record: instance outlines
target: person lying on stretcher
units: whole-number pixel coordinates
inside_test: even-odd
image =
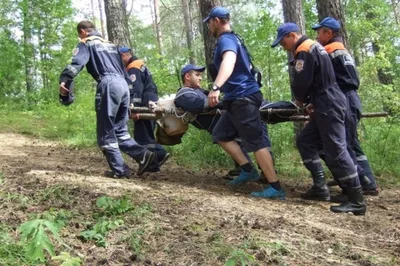
[[[222,105],[212,108],[208,107],[208,91],[201,88],[202,73],[206,68],[189,64],[182,68],[181,72],[181,76],[183,84],[183,87],[178,89],[174,102],[175,106],[196,115],[196,119],[191,123],[197,128],[206,131],[213,135],[218,135],[219,133],[214,130],[215,125],[220,117],[220,115],[197,115],[199,114],[203,114],[208,112],[222,109]],[[228,176],[237,176],[240,172],[240,168],[235,162],[235,169],[230,170]],[[250,162],[252,162],[248,154],[241,144],[240,138],[236,139],[243,152]],[[268,143],[270,143],[266,126],[265,128],[265,137],[268,138]]]

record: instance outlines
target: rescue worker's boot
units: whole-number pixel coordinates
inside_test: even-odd
[[[349,199],[348,198],[347,193],[345,189],[342,189],[342,192],[340,194],[332,196],[331,197],[330,201],[336,203],[343,203],[348,202]]]
[[[360,175],[360,182],[362,186],[363,190],[363,194],[365,195],[376,196],[379,194],[379,190],[376,184],[376,183],[371,182],[371,181],[366,175],[362,175],[361,177]]]
[[[352,213],[355,215],[365,215],[366,211],[366,203],[365,203],[362,191],[362,186],[358,186],[356,187],[348,188],[346,189],[348,196],[348,202],[340,204],[341,205],[335,206],[331,206],[330,209],[332,212],[339,213]]]
[[[328,182],[327,181],[327,186],[330,187],[334,186],[338,186],[338,182],[336,180],[332,180]]]
[[[300,197],[306,200],[330,201],[330,193],[328,188],[325,182],[325,178],[324,173],[323,171],[317,171],[319,172],[312,173],[313,182],[313,186],[305,193],[303,193]]]

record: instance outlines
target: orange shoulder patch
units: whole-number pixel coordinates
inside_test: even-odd
[[[138,69],[142,69],[140,68],[144,65],[144,61],[142,60],[135,60],[129,64],[126,68],[127,72],[130,69],[134,68]]]
[[[343,44],[344,43],[338,42],[333,42],[329,44],[325,46],[324,45],[325,50],[330,54],[337,50],[346,50]]]
[[[295,51],[294,55],[297,55],[299,52],[304,51],[308,52],[313,44],[316,42],[310,39],[308,39],[306,40],[298,46],[298,47]]]

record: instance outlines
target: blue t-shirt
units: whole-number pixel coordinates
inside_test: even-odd
[[[220,36],[217,44],[213,59],[217,69],[219,71],[222,61],[222,56],[224,52],[229,51],[233,51],[237,56],[235,65],[232,74],[221,88],[221,90],[224,94],[224,100],[232,100],[253,94],[260,90],[260,89],[254,77],[251,73],[250,66],[250,61],[245,49],[241,44],[239,40],[234,34],[230,33],[225,33]]]

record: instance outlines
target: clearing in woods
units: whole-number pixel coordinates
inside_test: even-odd
[[[367,197],[368,211],[366,216],[355,216],[347,214],[334,214],[329,211],[330,203],[302,201],[298,195],[305,190],[310,181],[306,177],[297,179],[281,178],[287,193],[287,201],[260,200],[248,197],[249,192],[261,189],[262,184],[254,183],[235,189],[228,187],[222,173],[213,171],[193,172],[176,165],[172,160],[162,167],[162,172],[157,174],[147,174],[142,178],[116,180],[102,177],[102,173],[108,168],[99,151],[69,149],[55,142],[49,142],[14,134],[0,134],[0,219],[2,224],[15,231],[24,222],[30,219],[32,213],[38,214],[51,210],[65,210],[69,218],[61,233],[62,239],[71,249],[66,249],[55,242],[56,251],[66,250],[73,256],[82,256],[83,265],[232,265],[236,262],[241,265],[279,265],[400,265],[400,189],[384,187],[379,197]],[[102,247],[98,239],[82,236],[82,232],[91,228],[99,220],[99,209],[95,201],[103,196],[130,201],[133,207],[130,211],[108,217],[120,221],[104,235],[103,244],[107,247]],[[129,162],[134,171],[137,164]]]

